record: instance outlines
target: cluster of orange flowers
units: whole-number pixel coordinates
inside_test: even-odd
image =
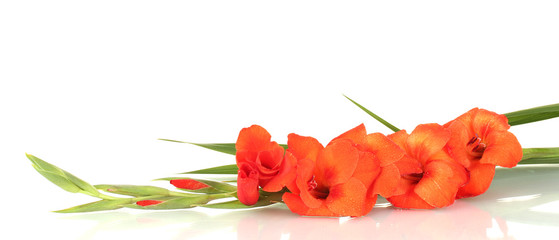
[[[254,205],[260,197],[260,191],[275,192],[285,191],[282,198],[290,210],[300,215],[315,216],[362,216],[371,211],[379,195],[385,198],[395,207],[425,209],[446,207],[454,203],[455,199],[480,195],[488,189],[493,178],[496,166],[513,167],[522,159],[522,149],[516,137],[508,131],[510,127],[506,116],[482,109],[475,108],[443,125],[435,124],[421,124],[410,133],[402,130],[389,135],[378,133],[368,133],[362,124],[340,135],[324,146],[313,137],[301,136],[293,133],[288,135],[287,150],[272,140],[270,134],[262,127],[255,125],[241,130],[236,145],[236,161],[239,169],[237,180],[237,198],[246,205]]]

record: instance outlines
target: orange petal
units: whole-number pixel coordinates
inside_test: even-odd
[[[518,162],[522,159],[522,148],[516,137],[511,132],[505,131],[501,131],[499,132],[492,132],[484,139],[487,143],[487,148],[486,148],[480,161],[482,163],[486,163],[510,168],[516,166]]]
[[[277,192],[283,189],[283,187],[288,185],[295,180],[296,174],[295,168],[297,164],[297,160],[290,152],[286,152],[280,169],[278,174],[271,179],[266,185],[262,187],[263,190],[269,192]]]
[[[421,163],[417,160],[406,155],[398,161],[393,164],[399,169],[400,176],[405,176],[410,175],[419,174],[423,173],[423,167]],[[398,177],[400,178],[395,179],[397,185],[393,195],[398,195],[403,194],[408,191],[415,186],[415,182],[413,183],[407,180],[402,177]]]
[[[405,150],[404,150],[386,136],[380,133],[374,133],[368,134],[365,138],[365,144],[364,142],[365,150],[368,151],[373,152],[379,160],[382,167],[386,166],[395,162],[401,158],[405,154]]]
[[[405,150],[406,148],[407,150],[407,140],[409,136],[409,134],[405,131],[407,130],[401,130],[399,131],[394,133],[387,136],[387,137],[401,148]]]
[[[456,198],[461,198],[472,197],[477,196],[483,193],[489,188],[495,173],[495,165],[489,164],[482,164],[477,161],[472,163],[471,167],[469,169],[469,181],[463,186],[459,190],[457,194]]]
[[[355,170],[352,176],[356,178],[362,182],[364,186],[368,189],[371,185],[380,172],[380,164],[378,160],[373,153],[360,151],[359,154],[359,160]]]
[[[413,190],[413,188],[410,188],[409,191],[404,194],[395,196],[386,199],[395,207],[403,208],[420,209],[431,209],[435,207],[431,205],[426,202],[416,194]]]
[[[379,175],[375,180],[373,187],[373,191],[369,194],[379,194],[386,198],[393,196],[397,188],[398,184],[400,180],[400,173],[398,168],[393,164],[383,167]],[[404,193],[399,193],[402,194]]]
[[[510,127],[508,124],[508,119],[503,115],[483,109],[473,110],[474,116],[471,123],[472,129],[477,134],[482,138],[488,134],[492,131],[507,131]]]
[[[321,205],[323,201],[314,197],[310,191],[313,190],[309,188],[309,182],[313,180],[314,176],[313,174],[315,166],[315,164],[312,160],[308,159],[303,159],[298,161],[297,167],[297,171],[296,182],[297,190],[292,192],[300,195],[301,199],[308,207],[313,208],[317,208]]]
[[[258,125],[253,125],[247,128],[243,128],[240,132],[235,146],[237,151],[240,150],[247,150],[256,152],[268,149],[271,139],[271,135],[267,131],[267,130],[262,127]]]
[[[314,161],[316,161],[317,156],[320,151],[324,148],[315,138],[311,137],[305,137],[292,133],[288,135],[288,151],[292,153],[298,160],[307,159]]]
[[[454,202],[458,188],[462,186],[467,180],[465,169],[461,165],[454,163],[442,161],[430,161],[425,167],[423,178],[418,182],[413,191],[421,198],[430,205],[439,208],[451,205]]]
[[[260,174],[260,178],[266,178],[268,179],[276,175],[282,163],[284,156],[284,149],[276,143],[275,146],[269,150],[261,151],[259,152],[255,162],[257,164]]]
[[[468,141],[476,135],[472,131],[470,134],[469,128],[461,121],[454,121],[448,125],[447,129],[451,132],[451,136],[447,144],[447,151],[450,156],[466,168],[470,166],[470,155],[467,148]]]
[[[352,141],[353,143],[358,144],[362,144],[364,143],[364,139],[367,134],[366,131],[364,124],[361,124],[356,127],[348,131],[333,139],[329,144],[334,141],[336,140],[343,139],[347,139]]]
[[[327,187],[347,182],[353,174],[357,166],[359,159],[359,154],[357,148],[353,146],[352,141],[341,139],[333,142],[322,150],[318,155],[316,165],[315,174],[317,177],[318,184]]]
[[[446,144],[450,138],[450,132],[438,124],[421,124],[416,127],[409,136],[407,140],[407,150],[408,154],[422,162],[423,164],[434,154],[440,151]]]
[[[367,198],[367,188],[362,183],[362,182],[355,178],[350,178],[348,181],[342,184],[335,185],[330,188],[329,194],[325,202],[326,206],[333,212],[341,216],[363,216],[370,212],[376,202],[376,198]]]
[[[298,195],[291,193],[287,192],[283,194],[282,199],[289,209],[293,212],[300,215],[307,216],[330,216],[334,217],[337,216],[324,205],[320,205],[319,207],[315,208],[309,208],[302,200]]]

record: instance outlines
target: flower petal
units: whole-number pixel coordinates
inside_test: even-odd
[[[258,152],[268,149],[271,140],[271,136],[266,129],[258,125],[253,125],[247,128],[243,128],[240,132],[235,146],[237,151],[242,150],[246,150]]]
[[[454,121],[449,124],[445,125],[450,132],[451,132],[451,136],[447,144],[447,151],[450,156],[466,168],[469,167],[473,158],[469,153],[467,146],[469,140],[476,135],[468,129],[471,129],[465,125],[463,121]]]
[[[440,151],[446,144],[450,138],[450,132],[446,129],[444,129],[441,125],[432,123],[434,124],[422,124],[417,126],[412,132],[409,136],[407,140],[407,151],[410,156],[415,158],[420,161],[424,164],[432,155]]]
[[[288,151],[292,153],[298,160],[307,159],[314,161],[316,161],[317,156],[320,151],[324,148],[315,138],[302,136],[292,133],[288,135]]]
[[[364,124],[361,124],[356,127],[348,131],[333,139],[329,144],[336,140],[343,139],[347,139],[352,141],[353,143],[358,144],[362,144],[364,143],[364,139],[367,134],[366,131]]]
[[[433,209],[434,207],[426,202],[416,194],[413,190],[413,188],[409,188],[409,189],[406,193],[401,195],[393,196],[386,199],[395,207],[401,208],[420,209]]]
[[[294,193],[300,195],[301,199],[308,207],[313,208],[317,208],[321,205],[323,201],[314,197],[310,191],[313,190],[309,188],[309,182],[313,180],[315,164],[313,160],[307,159],[303,159],[298,161],[297,166],[297,172],[296,183],[297,189],[289,189]]]
[[[333,212],[341,216],[363,216],[370,212],[376,201],[376,197],[370,198],[367,197],[367,188],[363,184],[363,183],[356,178],[350,178],[348,181],[342,184],[335,185],[330,188],[330,192],[325,202],[328,208]]]
[[[458,189],[467,181],[467,177],[465,169],[460,165],[456,163],[443,161],[431,161],[426,165],[422,179],[417,184],[414,189],[414,192],[421,198],[430,205],[439,208],[451,205],[455,200]]]
[[[483,109],[473,109],[469,111],[471,111],[473,115],[473,118],[471,122],[472,130],[476,133],[483,138],[492,131],[507,131],[510,127],[508,124],[508,119],[504,115],[493,112]]]
[[[315,175],[319,184],[328,187],[343,183],[349,180],[356,168],[359,160],[359,154],[357,148],[353,146],[352,142],[344,139],[336,140],[322,150],[318,155],[316,164]]]
[[[290,152],[286,152],[280,169],[278,174],[271,179],[266,185],[262,187],[263,190],[269,192],[277,192],[283,189],[283,187],[288,185],[295,180],[296,174],[295,168],[297,164],[297,160]]]
[[[395,143],[383,134],[379,133],[371,133],[366,136],[364,146],[365,150],[374,153],[377,158],[378,158],[380,162],[380,166],[384,167],[397,161],[402,158],[405,153],[406,152]]]
[[[487,142],[487,146],[480,161],[482,163],[487,163],[510,168],[516,166],[518,162],[522,159],[522,148],[516,137],[511,133],[507,131],[502,131],[500,132],[492,132],[488,134],[485,140]]]
[[[297,195],[292,193],[287,192],[283,194],[282,199],[289,209],[293,212],[300,215],[307,216],[326,216],[333,217],[338,216],[327,208],[326,205],[322,204],[316,208],[310,208],[302,201],[301,197]]]
[[[380,164],[378,160],[373,153],[369,152],[359,151],[359,160],[355,170],[352,176],[362,182],[364,186],[368,189],[372,184],[379,174],[381,170],[380,168]]]
[[[495,173],[495,165],[489,164],[482,164],[478,161],[473,162],[469,169],[469,181],[463,186],[459,190],[457,194],[456,198],[461,198],[472,197],[477,196],[485,192],[489,188]]]
[[[400,173],[398,168],[393,164],[383,167],[379,175],[375,180],[373,187],[373,190],[370,195],[375,194],[379,194],[386,198],[393,196],[397,188],[400,177]],[[402,194],[404,193],[399,193]]]

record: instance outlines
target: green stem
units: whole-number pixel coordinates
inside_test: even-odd
[[[519,164],[554,164],[559,163],[559,147],[553,148],[523,148],[523,157]]]
[[[553,104],[527,109],[503,114],[508,118],[508,122],[511,126],[524,124],[543,120],[559,117],[559,104]]]

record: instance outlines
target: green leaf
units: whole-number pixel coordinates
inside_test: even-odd
[[[216,192],[227,193],[235,192],[237,191],[237,187],[233,185],[218,181],[216,181],[201,179],[182,177],[168,177],[170,178],[165,178],[155,179],[158,180],[163,180],[168,181],[178,179],[189,179],[201,182],[207,185],[216,190]]]
[[[123,198],[125,199],[103,200],[102,200],[81,205],[73,207],[66,209],[56,211],[54,212],[61,213],[69,213],[88,212],[99,211],[119,209],[129,204],[134,203],[134,200],[130,198]]]
[[[232,155],[235,155],[236,153],[235,143],[194,143],[175,140],[167,139],[160,139],[158,140],[173,142],[190,144],[202,147],[216,151]],[[287,145],[285,144],[278,144],[281,146],[285,149],[287,149]]]
[[[211,195],[206,195],[200,194],[196,196],[186,197],[177,197],[166,200],[163,202],[158,204],[146,206],[140,206],[135,204],[135,206],[127,206],[129,207],[143,209],[155,210],[176,209],[181,209],[192,208],[202,204],[205,204],[211,200]],[[152,199],[155,200],[161,200],[159,199]]]
[[[508,118],[508,122],[511,126],[524,124],[554,118],[559,116],[559,104],[553,104],[527,109],[503,114]]]
[[[194,143],[181,141],[166,139],[160,139],[158,140],[173,142],[190,144],[202,147],[216,151],[228,154],[235,155],[236,153],[235,143],[205,143],[207,144],[201,143]]]
[[[267,193],[261,192],[259,200],[253,205],[248,206],[242,203],[238,200],[217,203],[213,203],[202,205],[200,207],[220,209],[244,209],[260,207],[271,205],[277,203],[282,202],[282,196],[284,192]]]
[[[31,161],[34,168],[42,175],[50,181],[56,185],[67,191],[74,193],[81,192],[93,196],[98,196],[99,192],[93,186],[72,174],[57,167],[30,154],[26,154],[27,158]]]
[[[353,103],[362,110],[375,119],[390,129],[395,132],[400,131],[400,129],[396,127],[380,117],[369,110],[356,102],[350,98],[344,95],[347,99]]]
[[[237,174],[238,172],[238,168],[236,164],[229,164],[231,165],[226,165],[215,167],[203,169],[188,172],[180,173],[183,174]]]
[[[106,185],[95,185],[94,187],[103,191],[118,194],[131,196],[138,197],[142,196],[163,195],[169,195],[170,191],[164,188],[152,186],[130,185],[110,185],[104,184]]]
[[[523,157],[519,164],[554,164],[559,163],[559,147],[554,148],[523,148]]]

